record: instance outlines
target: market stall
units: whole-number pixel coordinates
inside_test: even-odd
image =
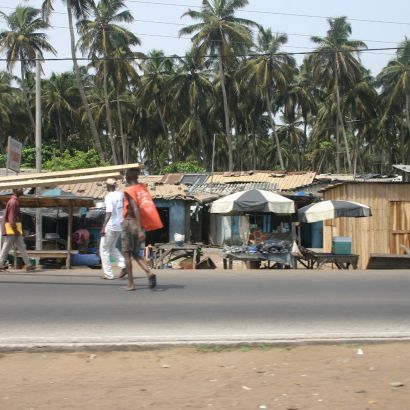
[[[246,262],[249,267],[259,267],[262,261],[266,261],[269,267],[273,261],[273,266],[291,266],[292,262],[291,254],[292,242],[291,216],[295,213],[294,201],[270,191],[258,190],[250,190],[229,195],[212,203],[210,212],[227,216],[240,216],[240,244],[235,244],[232,238],[229,245],[224,247],[224,267],[232,267],[232,260],[241,260]],[[271,224],[275,217],[277,224]],[[231,236],[233,229],[231,227]]]
[[[61,258],[66,259],[66,266],[69,270],[71,266],[71,255],[78,252],[72,249],[73,218],[74,208],[82,207],[89,208],[95,205],[93,198],[83,197],[79,197],[74,195],[60,196],[47,196],[25,195],[20,197],[19,198],[20,208],[66,208],[68,217],[67,242],[66,250],[58,250],[58,252],[50,250],[28,250],[29,257],[38,258]],[[0,195],[0,206],[3,210],[12,194],[7,194],[5,195]]]

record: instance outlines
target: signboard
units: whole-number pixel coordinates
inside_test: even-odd
[[[8,137],[7,161],[7,169],[13,170],[17,173],[21,172],[20,171],[20,167],[22,154],[22,143],[16,140],[11,137]]]

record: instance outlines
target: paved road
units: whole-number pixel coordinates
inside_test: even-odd
[[[0,345],[45,345],[78,343],[127,344],[190,342],[216,342],[367,339],[376,338],[410,338],[410,271],[237,271],[160,271],[158,291],[149,291],[145,278],[138,278],[139,289],[134,292],[122,291],[123,280],[103,281],[99,278],[100,271],[78,270],[71,273],[0,274]]]

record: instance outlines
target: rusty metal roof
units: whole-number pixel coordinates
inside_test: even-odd
[[[232,194],[237,192],[250,190],[255,189],[270,191],[277,191],[277,187],[275,184],[267,183],[251,183],[229,184],[206,184],[194,186],[188,190],[189,193],[195,196],[195,198],[201,198],[201,202],[207,202],[206,199],[208,199],[211,201],[224,196]]]
[[[176,184],[180,184],[184,176],[184,174],[178,173],[174,173],[172,174],[167,174],[163,175],[161,180],[160,182],[164,184],[170,184],[174,185]]]
[[[312,172],[294,173],[285,173],[259,172],[260,171],[252,173],[228,173],[219,173],[209,176],[205,184],[234,184],[257,183],[264,183],[275,184],[279,190],[292,190],[310,185],[313,183],[316,173]]]
[[[194,200],[194,197],[187,192],[187,186],[183,185],[161,184],[147,184],[151,195],[153,199],[171,199]],[[77,195],[91,197],[97,200],[102,200],[105,196],[107,192],[104,182],[91,182],[89,183],[63,185],[59,187],[65,191]],[[117,189],[123,190],[125,185],[119,184]],[[140,178],[141,182],[143,182],[143,178]]]

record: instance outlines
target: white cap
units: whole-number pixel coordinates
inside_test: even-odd
[[[106,185],[115,186],[116,186],[117,182],[116,179],[112,178],[109,178],[105,181]]]

